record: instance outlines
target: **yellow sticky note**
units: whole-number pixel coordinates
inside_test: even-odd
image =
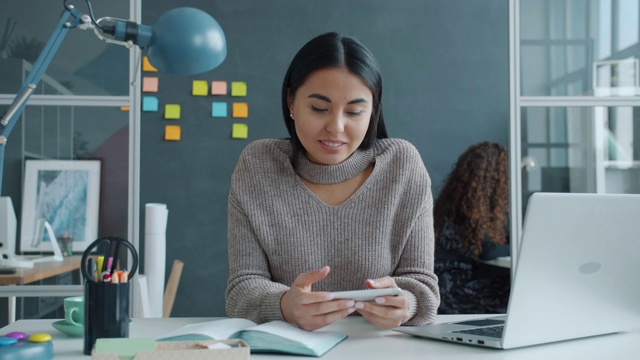
[[[248,136],[248,125],[246,124],[238,123],[234,123],[232,129],[232,138],[237,139],[246,139]]]
[[[227,93],[227,82],[225,81],[212,81],[211,84],[211,95],[226,95]]]
[[[158,77],[143,77],[142,82],[142,91],[145,92],[157,92],[159,83]]]
[[[232,82],[231,85],[231,96],[238,96],[238,97],[247,95],[247,86],[246,82]]]
[[[126,112],[130,111],[130,106],[120,106],[120,110],[124,112],[126,111]]]
[[[148,72],[157,72],[157,69],[151,65],[149,61],[147,56],[144,56],[143,58],[142,69],[143,71]]]
[[[192,95],[197,96],[207,96],[208,94],[208,82],[203,80],[194,80],[192,84]]]
[[[235,118],[247,118],[248,116],[248,103],[233,103],[232,108],[232,117]]]
[[[180,113],[181,109],[179,104],[166,104],[165,107],[165,119],[180,119]]]
[[[167,125],[165,128],[165,140],[170,141],[179,141],[181,138],[181,127],[177,125]]]

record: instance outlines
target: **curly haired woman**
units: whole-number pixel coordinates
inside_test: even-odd
[[[435,272],[438,276],[441,299],[439,313],[445,314],[466,313],[506,313],[510,288],[510,275],[508,270],[485,264],[484,261],[510,255],[508,232],[509,207],[508,200],[508,162],[506,149],[501,145],[489,142],[482,142],[469,147],[458,159],[434,205],[434,225],[436,237]]]

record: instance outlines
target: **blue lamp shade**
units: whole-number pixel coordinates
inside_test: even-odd
[[[149,61],[158,71],[181,75],[192,75],[209,71],[220,65],[226,57],[227,51],[225,34],[217,21],[208,14],[198,9],[187,7],[174,9],[162,15],[152,27],[140,25],[138,36],[138,45],[143,48],[147,48],[147,54]]]

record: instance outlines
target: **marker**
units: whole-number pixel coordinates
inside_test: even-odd
[[[111,272],[111,270],[113,263],[113,257],[108,257],[107,264],[107,266],[105,270],[108,272]]]
[[[97,266],[96,277],[99,277],[103,270],[104,256],[98,256],[97,259]]]
[[[120,277],[120,282],[123,283],[129,282],[128,281],[128,276],[129,272],[126,270],[124,270],[121,279]]]

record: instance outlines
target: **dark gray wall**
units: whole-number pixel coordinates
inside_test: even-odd
[[[141,218],[144,219],[144,203],[165,202],[170,210],[167,237],[167,274],[174,259],[183,259],[185,266],[172,316],[224,316],[224,293],[227,279],[226,210],[230,176],[240,152],[251,140],[286,137],[279,100],[281,82],[289,62],[297,50],[312,37],[328,31],[336,31],[355,36],[362,40],[378,58],[384,74],[384,111],[390,136],[410,140],[419,150],[432,178],[434,194],[438,194],[443,180],[460,153],[478,141],[494,141],[508,146],[509,119],[508,0],[366,0],[288,0],[180,1],[162,0],[143,2],[143,23],[152,24],[164,12],[179,6],[192,6],[206,11],[217,19],[225,31],[228,44],[228,57],[220,67],[204,75],[181,77],[161,74],[158,96],[161,108],[167,103],[179,103],[182,108],[181,120],[164,120],[162,111],[142,114],[141,165]],[[219,98],[190,96],[192,80],[246,81],[248,85],[248,97],[237,100],[249,102],[249,118],[241,122],[249,124],[249,140],[230,139],[232,118],[218,119],[210,117],[211,101],[233,101],[230,97]],[[163,136],[164,126],[170,123],[182,125],[182,141],[165,143]]]

